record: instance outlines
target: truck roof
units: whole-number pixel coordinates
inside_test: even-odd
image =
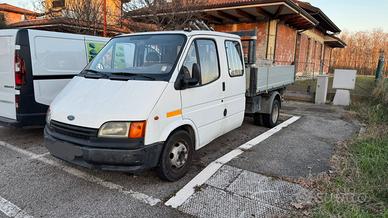
[[[182,34],[187,36],[188,37],[201,35],[199,36],[216,36],[230,38],[236,39],[240,39],[240,36],[233,34],[226,33],[214,31],[194,30],[192,31],[159,31],[145,32],[126,34],[124,34],[116,36],[117,37],[121,37],[137,35],[141,35],[158,34]]]

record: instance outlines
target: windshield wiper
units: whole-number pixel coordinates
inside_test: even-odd
[[[85,69],[84,71],[93,73],[95,74],[84,74],[85,77],[90,78],[97,78],[106,77],[106,78],[110,76],[107,73],[95,70],[89,69]]]
[[[115,73],[111,73],[111,76],[108,78],[115,79],[124,79],[121,77],[112,77],[112,74],[114,76],[119,76],[134,77],[136,76],[144,78],[151,80],[157,80],[153,77],[142,74],[133,73],[123,72],[113,72]]]

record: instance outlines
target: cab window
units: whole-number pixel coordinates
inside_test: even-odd
[[[192,75],[192,68],[194,64],[199,64],[198,60],[197,59],[197,54],[196,47],[195,43],[192,43],[190,47],[184,62],[183,65],[184,68],[185,66],[190,75],[190,78]]]
[[[201,74],[201,79],[199,85],[205,85],[210,83],[218,79],[220,75],[219,66],[219,62],[216,45],[215,41],[208,39],[196,39],[191,45],[188,52],[183,65],[189,72],[191,77],[192,73],[192,69],[194,64],[198,64],[200,68]]]
[[[167,80],[173,71],[181,51],[186,41],[185,36],[180,34],[146,34],[144,35],[137,35],[113,38],[99,53],[87,67],[87,69],[99,72],[102,72],[107,75],[118,74],[125,74],[132,78],[134,74],[139,75],[146,74],[155,78],[162,78]]]
[[[238,76],[242,76],[244,72],[243,62],[243,58],[241,52],[241,47],[239,42],[235,41],[225,41],[225,46],[227,58],[228,67],[229,75],[232,77]]]

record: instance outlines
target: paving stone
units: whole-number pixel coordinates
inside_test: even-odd
[[[286,209],[290,208],[292,203],[304,201],[311,201],[313,195],[310,191],[306,189],[299,185],[265,176],[255,173],[244,170],[232,184],[230,184],[226,190],[236,194],[268,204]]]
[[[197,192],[186,201],[179,209],[183,212],[200,217],[272,217],[285,216],[287,212],[292,208],[292,203],[301,203],[311,201],[313,193],[299,185],[288,182],[241,169],[227,165],[225,165],[205,183],[201,190]]]
[[[243,170],[238,168],[227,165],[225,165],[217,171],[206,183],[207,184],[220,189],[226,189],[243,171]]]
[[[210,186],[206,186],[204,189],[196,193],[183,204],[179,209],[183,212],[199,217],[234,217],[232,218],[241,217],[275,217],[284,216],[288,213],[286,210],[244,197]]]

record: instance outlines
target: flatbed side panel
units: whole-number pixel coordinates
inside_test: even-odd
[[[294,65],[283,65],[279,66],[272,66],[258,67],[257,84],[257,86],[256,93],[260,93],[265,91],[274,90],[278,88],[282,88],[290,84],[294,83],[294,73],[295,69]]]
[[[279,66],[274,66],[270,67],[268,78],[268,89],[273,89],[283,87],[290,84],[294,83],[294,78],[295,66],[293,65],[283,65]]]
[[[262,92],[268,90],[268,83],[270,67],[258,67],[257,74],[256,89],[256,93]]]

